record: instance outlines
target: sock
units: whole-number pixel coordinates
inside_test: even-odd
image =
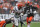
[[[28,24],[27,27],[30,27],[30,24]]]
[[[14,23],[13,26],[14,27]]]

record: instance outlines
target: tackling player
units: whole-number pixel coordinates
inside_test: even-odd
[[[11,23],[11,19],[4,19],[0,21],[0,27],[5,27],[7,23],[8,24]]]
[[[6,27],[6,24],[8,24],[12,22],[14,23],[14,19],[15,18],[11,18],[9,19],[2,19],[0,22],[0,27]],[[15,24],[13,24],[13,26],[11,27],[14,27]]]

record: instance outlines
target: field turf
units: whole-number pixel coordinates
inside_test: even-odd
[[[40,27],[40,22],[31,22],[31,23],[30,27]],[[11,23],[9,24],[7,24],[6,27],[12,27],[13,24]],[[27,23],[25,22],[26,25],[23,24],[23,27],[27,27]],[[20,24],[19,22],[19,27],[21,27]]]

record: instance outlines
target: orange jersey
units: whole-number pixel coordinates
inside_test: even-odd
[[[0,23],[0,27],[2,27],[4,23],[7,23],[5,21],[1,21]]]

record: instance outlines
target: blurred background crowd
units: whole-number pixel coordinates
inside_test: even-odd
[[[38,6],[40,5],[40,0],[0,0],[0,14],[10,14],[11,13],[11,9],[12,11],[13,9],[17,2],[18,3],[19,2],[24,4],[28,1],[32,2],[33,4],[36,3],[37,3],[37,7]]]
[[[9,14],[10,13],[10,9],[11,11],[14,5],[15,7],[15,4],[19,1],[11,0],[0,0],[0,14]],[[5,10],[5,8],[6,8],[6,9]]]

